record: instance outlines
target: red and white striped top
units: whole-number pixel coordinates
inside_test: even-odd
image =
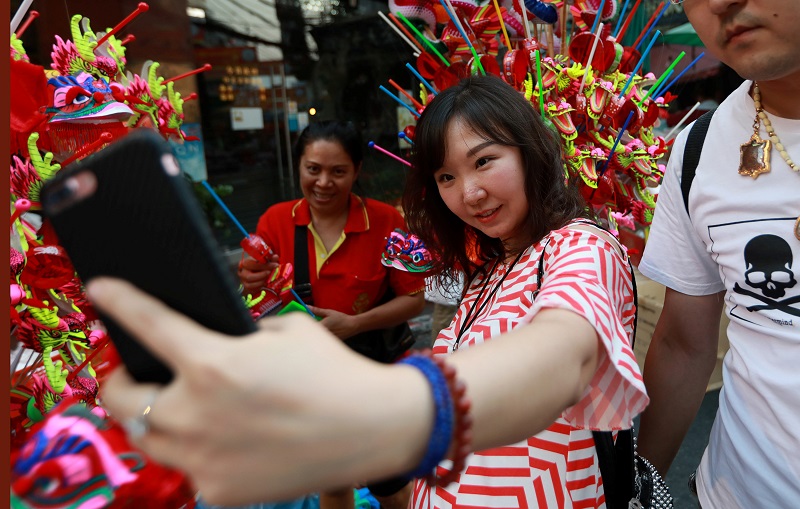
[[[595,327],[604,348],[596,373],[579,403],[567,409],[548,429],[522,442],[471,454],[467,459],[465,470],[453,484],[433,489],[420,479],[415,486],[412,501],[413,509],[434,508],[605,508],[604,493],[591,430],[630,429],[633,417],[642,411],[649,401],[631,346],[635,314],[631,277],[627,261],[608,240],[584,229],[566,227],[553,232],[539,243],[527,249],[480,315],[462,337],[458,349],[468,348],[529,322],[544,308],[560,308],[575,311]],[[479,278],[472,282],[451,326],[441,332],[434,345],[434,354],[444,355],[452,353],[458,331],[486,279]],[[490,277],[483,299],[502,277],[509,266],[500,264]],[[534,303],[533,296],[538,287],[538,260],[546,242],[542,288]],[[441,473],[452,464],[446,460],[439,467]]]

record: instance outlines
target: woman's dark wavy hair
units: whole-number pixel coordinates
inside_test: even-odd
[[[446,135],[454,119],[459,119],[481,136],[502,145],[518,147],[521,151],[525,174],[524,191],[529,203],[529,213],[523,227],[530,237],[531,243],[538,242],[549,232],[566,224],[572,219],[586,215],[585,203],[574,187],[566,185],[560,139],[556,132],[545,125],[539,114],[522,95],[500,79],[493,76],[473,76],[438,94],[426,107],[417,123],[414,135],[413,169],[409,171],[402,201],[408,228],[424,241],[436,261],[433,272],[445,286],[453,281],[459,268],[464,269],[469,282],[488,260],[508,255],[500,239],[490,237],[463,222],[447,208],[439,193],[433,174],[443,166]]]
[[[300,134],[293,148],[293,163],[297,171],[300,159],[308,145],[316,141],[322,140],[331,141],[339,143],[350,157],[357,170],[363,160],[363,144],[361,135],[353,123],[335,120],[328,120],[309,124]]]

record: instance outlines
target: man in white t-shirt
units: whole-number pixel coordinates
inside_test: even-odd
[[[664,308],[647,355],[643,376],[652,401],[642,417],[638,450],[665,475],[699,407],[716,360],[719,320],[723,306],[731,321],[727,331],[731,347],[723,362],[723,382],[717,416],[697,474],[698,499],[703,509],[800,508],[800,272],[800,172],[796,161],[800,161],[800,7],[796,0],[685,0],[684,10],[709,51],[747,80],[714,112],[688,198],[688,214],[680,188],[682,157],[690,128],[686,128],[677,138],[662,186],[648,242],[639,269],[645,275],[667,286]],[[756,123],[756,101],[765,111]],[[758,137],[754,137],[754,124],[758,124]],[[762,141],[772,139],[770,148]]]

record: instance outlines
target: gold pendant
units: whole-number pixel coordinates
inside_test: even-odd
[[[800,216],[798,216],[794,226],[794,234],[797,239],[800,240]]]
[[[738,170],[739,174],[752,177],[753,179],[757,178],[760,174],[765,173],[770,171],[770,164],[771,140],[762,140],[757,133],[753,133],[749,141],[741,145],[740,150],[741,156],[740,161],[740,165]]]

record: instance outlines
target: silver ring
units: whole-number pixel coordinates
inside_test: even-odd
[[[133,439],[141,438],[149,432],[150,428],[148,417],[151,412],[153,404],[158,396],[160,391],[153,389],[148,395],[145,400],[141,410],[134,416],[125,420],[123,425],[129,437]]]

